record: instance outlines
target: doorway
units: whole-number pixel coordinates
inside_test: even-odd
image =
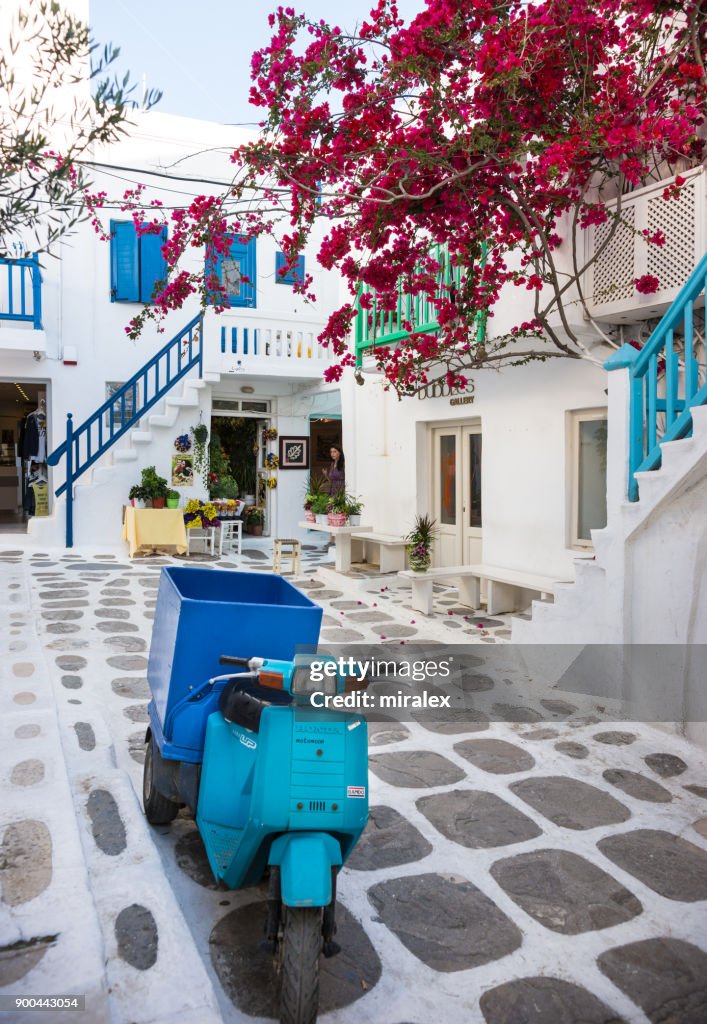
[[[439,567],[480,563],[482,559],[482,436],[480,423],[461,423],[432,429],[432,479],[433,513],[439,532],[435,563]]]
[[[47,384],[41,382],[13,381],[1,381],[0,386],[0,532],[26,532],[29,515],[45,516],[49,514],[50,508],[47,467]]]
[[[209,448],[209,459],[211,478],[209,489],[210,496],[214,498],[229,498],[237,496],[246,503],[246,507],[257,506],[264,511],[264,534],[269,534],[270,512],[270,488],[265,484],[270,473],[266,466],[267,442],[262,435],[270,424],[270,420],[249,416],[232,416],[214,414],[211,420],[211,434]]]
[[[310,479],[315,480],[324,477],[324,471],[329,469],[331,462],[330,450],[333,445],[342,451],[342,422],[340,417],[328,416],[310,417]]]

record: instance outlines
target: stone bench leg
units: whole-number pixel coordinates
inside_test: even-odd
[[[380,548],[380,573],[386,573],[397,572],[405,569],[405,549],[399,546],[393,547],[387,547],[381,543]]]
[[[348,572],[351,567],[351,538],[350,534],[342,534],[340,535],[335,535],[335,565],[336,571],[344,573]]]
[[[480,608],[480,578],[471,576],[460,577],[458,590],[460,603],[474,610]]]
[[[514,585],[506,584],[491,580],[489,579],[487,593],[487,612],[489,616],[518,610],[521,603],[519,600],[519,588]]]
[[[413,609],[426,615],[431,615],[433,608],[433,582],[431,579],[419,578],[412,578],[412,605]]]
[[[360,563],[366,560],[365,551],[365,542],[359,538],[351,537],[351,561],[353,562]]]

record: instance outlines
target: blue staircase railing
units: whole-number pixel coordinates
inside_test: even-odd
[[[707,385],[695,354],[694,309],[706,290],[707,282],[707,253],[702,259],[657,326],[640,350],[626,343],[604,363],[606,370],[628,368],[630,384],[628,463],[629,470],[628,499],[635,502],[640,497],[636,473],[653,470],[660,467],[663,443],[691,436],[692,429],[692,407],[707,404]]]
[[[148,361],[145,365],[78,427],[74,427],[72,413],[67,414],[66,440],[48,455],[48,463],[53,466],[66,458],[66,480],[56,491],[56,497],[66,492],[66,547],[73,547],[73,484],[87,470],[117,441],[129,430],[182,378],[193,368],[198,366],[200,375],[202,371],[203,336],[203,315],[198,315]]]
[[[42,330],[41,272],[37,255],[30,257],[15,259],[0,256],[0,268],[5,267],[5,275],[0,270],[0,320],[32,323],[34,330]]]

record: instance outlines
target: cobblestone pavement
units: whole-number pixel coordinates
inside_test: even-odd
[[[340,880],[339,937],[344,952],[324,964],[320,1016],[333,1024],[364,1020],[380,1024],[425,1024],[434,1019],[492,1024],[647,1024],[702,1024],[707,1017],[707,755],[680,738],[642,724],[611,722],[603,708],[558,691],[528,709],[525,722],[502,720],[516,681],[493,679],[480,669],[470,685],[489,700],[494,713],[474,721],[371,723],[371,822]],[[12,548],[0,552],[0,581],[7,598],[3,637],[0,793],[0,993],[86,992],[90,1022],[225,1022],[271,1017],[272,977],[269,960],[253,953],[261,936],[263,891],[228,892],[212,880],[195,824],[181,813],[170,828],[149,829],[141,813],[140,792],[148,691],[145,673],[161,558],[131,563],[119,556],[46,555]],[[407,597],[383,581],[336,577],[311,547],[300,583],[324,608],[323,639],[372,643],[503,642],[509,622],[469,616],[448,590],[438,593],[437,616],[422,621],[406,607]],[[246,544],[242,566],[268,568],[268,550]]]

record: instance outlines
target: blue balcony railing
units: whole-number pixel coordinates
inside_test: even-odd
[[[21,323],[31,323],[35,330],[42,330],[41,274],[38,257],[34,256],[17,259],[0,257],[0,320]]]
[[[692,432],[692,409],[707,403],[707,387],[704,364],[700,364],[696,355],[697,340],[694,322],[694,309],[704,304],[707,281],[707,253],[702,259],[640,351],[626,343],[604,363],[606,370],[628,369],[630,382],[628,460],[628,500],[639,500],[639,487],[636,474],[657,469],[662,461],[662,444],[690,436]]]

